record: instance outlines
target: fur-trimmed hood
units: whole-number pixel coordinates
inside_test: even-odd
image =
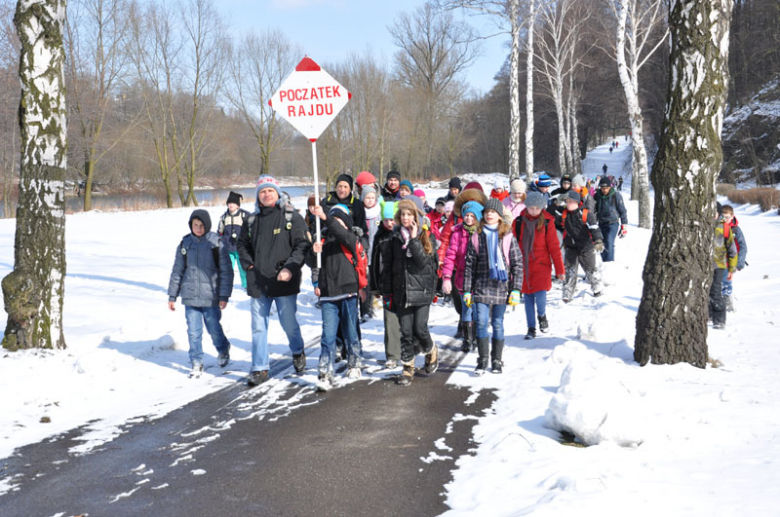
[[[486,196],[483,192],[476,189],[467,189],[463,191],[456,197],[453,212],[457,217],[461,217],[461,207],[466,203],[470,201],[475,201],[484,206],[487,200]]]

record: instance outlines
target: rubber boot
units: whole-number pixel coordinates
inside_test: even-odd
[[[492,373],[497,374],[502,373],[503,362],[502,361],[502,354],[504,346],[504,340],[492,339],[492,350],[491,354],[492,362]]]
[[[476,325],[473,321],[471,322],[463,322],[464,333],[464,337],[461,349],[462,352],[467,353],[471,351],[475,346],[475,341]]]
[[[478,376],[484,374],[487,369],[488,362],[489,358],[490,338],[486,337],[484,338],[477,338],[477,347],[479,356],[477,360],[477,364],[475,372]]]
[[[454,336],[455,339],[460,339],[463,337],[464,331],[464,326],[463,322],[459,322],[458,326],[457,327],[456,332]]]

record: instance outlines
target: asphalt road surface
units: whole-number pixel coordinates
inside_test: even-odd
[[[0,479],[11,477],[17,489],[0,497],[0,516],[104,516],[233,516],[438,515],[448,509],[444,502],[444,485],[450,481],[456,458],[469,452],[473,419],[455,416],[482,415],[494,400],[492,394],[482,392],[473,404],[463,404],[473,393],[445,384],[463,354],[443,349],[440,370],[430,376],[419,372],[410,387],[397,387],[392,380],[374,375],[324,394],[315,393],[312,385],[293,378],[294,383],[270,383],[251,390],[238,383],[190,404],[159,419],[129,424],[124,433],[98,450],[78,457],[67,452],[82,430],[18,450],[15,455],[1,462]],[[280,377],[291,371],[289,359],[272,367],[273,374]]]

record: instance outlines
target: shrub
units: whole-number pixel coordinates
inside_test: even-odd
[[[735,189],[727,194],[728,199],[733,203],[740,204],[756,204],[760,206],[762,211],[768,211],[774,208],[780,207],[780,190],[765,187],[763,188],[755,188],[744,190]]]

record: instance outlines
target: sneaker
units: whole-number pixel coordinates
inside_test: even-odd
[[[394,369],[398,367],[398,361],[394,359],[390,359],[386,360],[385,365],[384,364],[385,369]]]
[[[492,362],[492,366],[491,370],[493,374],[500,374],[504,371],[502,369],[503,365],[502,361],[497,360],[493,360]]]
[[[306,368],[306,360],[305,351],[300,354],[293,354],[293,363],[296,373],[302,373]]]
[[[438,346],[434,343],[432,349],[430,353],[426,354],[425,359],[425,369],[426,373],[430,374],[434,373],[437,369],[439,364],[438,355]]]
[[[531,340],[535,338],[536,336],[536,329],[533,327],[529,327],[526,335],[524,339],[527,340]]]
[[[539,330],[543,333],[544,333],[548,332],[549,328],[548,319],[547,321],[546,315],[542,316],[539,316]]]
[[[219,353],[217,359],[219,367],[225,368],[224,367],[230,362],[229,347],[227,351],[223,353]]]
[[[368,322],[370,318],[369,314],[364,314],[360,319],[360,323],[363,324],[367,323]]]
[[[265,382],[269,379],[268,370],[262,371],[251,371],[247,379],[247,384],[251,387],[257,386]]]
[[[362,373],[360,368],[358,367],[352,367],[347,370],[346,377],[350,379],[359,379],[362,377]]]
[[[332,374],[328,373],[318,373],[318,381],[316,385],[316,391],[321,392],[326,392],[333,388],[333,378]]]
[[[480,376],[486,373],[487,367],[487,359],[485,359],[479,358],[477,361],[477,365],[475,371],[476,376]]]
[[[189,374],[189,378],[200,378],[202,374],[203,370],[203,364],[201,363],[193,363],[191,370]]]

